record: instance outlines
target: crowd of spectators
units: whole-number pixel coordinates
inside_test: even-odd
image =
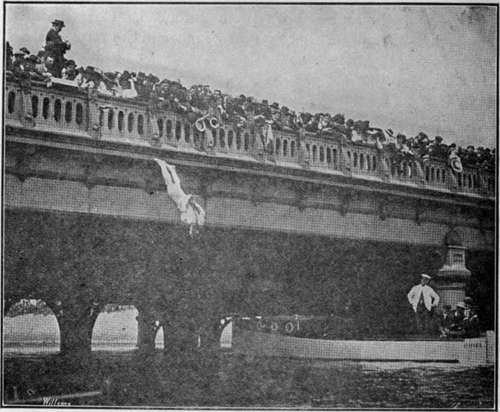
[[[473,305],[472,298],[466,297],[463,302],[457,303],[454,311],[450,305],[445,305],[441,314],[439,324],[440,338],[469,338],[478,337],[480,334],[480,324],[477,310]]]
[[[435,158],[440,158],[449,161],[456,158],[460,165],[476,167],[494,172],[495,150],[470,145],[464,148],[446,144],[440,135],[432,139],[422,132],[413,137],[408,138],[400,133],[396,134],[390,129],[383,130],[371,126],[368,120],[345,119],[343,114],[314,113],[298,113],[276,102],[269,104],[268,100],[259,101],[253,97],[242,95],[234,97],[217,90],[213,90],[207,85],[197,85],[187,88],[178,81],[166,79],[160,80],[156,75],[124,71],[106,72],[91,66],[77,66],[74,60],[65,58],[65,52],[71,48],[70,42],[61,40],[59,33],[65,23],[56,19],[47,35],[45,47],[34,55],[24,47],[14,54],[8,41],[6,47],[6,67],[25,85],[32,80],[45,81],[49,87],[55,82],[63,81],[76,87],[103,95],[145,101],[153,108],[159,110],[169,110],[186,115],[192,123],[202,116],[210,115],[217,118],[218,122],[233,123],[236,127],[261,126],[272,125],[273,130],[294,131],[301,130],[326,137],[339,138],[375,146],[380,150],[385,149],[393,152],[393,162],[400,163],[405,160]]]

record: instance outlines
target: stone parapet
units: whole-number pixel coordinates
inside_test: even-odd
[[[484,198],[493,199],[495,192],[495,182],[493,174],[466,166],[462,173],[453,173],[444,160],[435,159],[406,161],[398,168],[391,166],[390,153],[365,143],[347,141],[343,138],[307,133],[301,133],[291,130],[275,130],[270,154],[258,148],[255,128],[238,128],[232,124],[223,124],[218,128],[199,133],[185,115],[167,111],[152,111],[146,102],[84,93],[68,86],[60,85],[50,88],[34,83],[29,93],[22,90],[17,83],[7,79],[5,93],[5,122],[7,126],[22,127],[41,132],[58,132],[85,137],[89,139],[125,143],[137,146],[157,147],[167,151],[175,149],[179,150],[203,152],[221,158],[247,158],[265,163],[275,163],[291,169],[304,168],[324,174],[338,173],[344,176],[394,184],[421,187],[443,192],[469,194]],[[32,121],[26,122],[25,115],[28,105]],[[209,137],[214,146],[207,145]]]

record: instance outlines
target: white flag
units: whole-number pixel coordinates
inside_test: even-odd
[[[201,206],[193,199],[193,195],[185,193],[182,189],[180,184],[180,180],[176,172],[175,167],[170,165],[163,160],[155,158],[154,160],[160,167],[169,197],[173,200],[181,214],[181,221],[189,225],[191,234],[194,225],[201,226],[205,224],[205,212]]]

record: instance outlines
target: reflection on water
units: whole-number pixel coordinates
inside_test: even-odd
[[[12,399],[15,387],[20,398],[25,399],[34,393],[39,396],[100,390],[106,382],[110,382],[109,395],[84,400],[88,405],[167,406],[273,407],[298,408],[322,407],[331,408],[463,408],[489,408],[493,407],[494,381],[494,367],[455,368],[452,364],[442,368],[435,365],[410,362],[395,368],[389,363],[365,363],[349,361],[323,362],[257,357],[250,359],[229,353],[183,361],[166,357],[159,351],[149,357],[144,357],[136,352],[114,352],[96,351],[83,362],[64,364],[69,360],[51,355],[11,355],[5,359],[5,386],[8,399]]]
[[[27,342],[25,343],[6,343],[4,346],[4,355],[9,356],[13,354],[55,354],[59,352],[59,343],[39,343]],[[131,351],[136,349],[136,342],[113,343],[105,342],[92,342],[92,351],[101,351],[122,352]]]
[[[327,361],[323,360],[297,360],[239,356],[227,351],[200,361],[177,362],[164,356],[161,350],[146,360],[135,351],[137,331],[136,310],[100,314],[94,329],[92,343],[93,352],[90,358],[76,365],[63,363],[69,361],[55,355],[59,346],[59,330],[54,316],[26,315],[4,319],[5,387],[7,400],[16,394],[22,399],[38,396],[99,390],[105,381],[111,382],[110,396],[93,398],[84,401],[91,405],[185,406],[260,407],[393,408],[489,408],[493,406],[494,378],[493,367],[464,368],[461,364],[447,363]],[[231,328],[227,328],[221,341],[228,348],[231,343]],[[160,333],[156,339],[157,347],[163,346],[163,337]]]

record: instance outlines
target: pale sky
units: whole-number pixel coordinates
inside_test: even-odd
[[[59,18],[66,22],[62,37],[71,41],[73,47],[67,55],[81,65],[92,65],[107,71],[122,70],[151,72],[161,78],[180,79],[184,85],[205,84],[233,95],[245,94],[281,104],[298,111],[344,113],[347,118],[370,120],[371,125],[386,128],[412,136],[422,130],[431,136],[442,135],[445,141],[494,147],[496,140],[496,86],[497,20],[495,7],[367,5],[101,5],[71,5],[67,4],[10,4],[6,6],[6,38],[16,50],[25,45],[34,53],[41,48],[52,19]]]

